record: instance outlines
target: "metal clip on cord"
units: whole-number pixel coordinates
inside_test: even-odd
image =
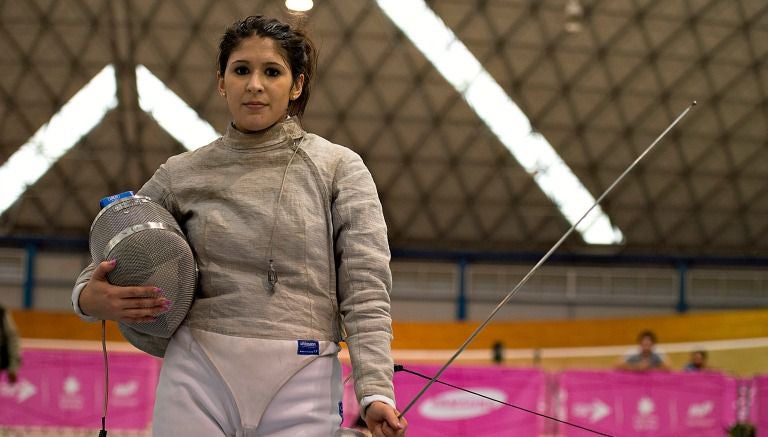
[[[278,278],[276,270],[274,268],[274,263],[272,259],[270,259],[269,262],[268,277],[268,281],[272,289],[277,282],[278,282]]]

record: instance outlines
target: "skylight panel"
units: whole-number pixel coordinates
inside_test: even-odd
[[[193,150],[209,143],[221,136],[210,124],[199,116],[197,112],[193,109],[144,66],[140,65],[136,67],[136,76],[140,107],[146,112],[165,130],[188,150]]]
[[[117,105],[115,72],[112,65],[107,65],[79,91],[45,124],[0,167],[0,214],[9,208],[28,188],[39,180],[57,160],[67,152],[89,132],[102,121],[105,115]]]
[[[426,4],[423,0],[376,0],[381,8],[457,91],[515,158],[532,177],[541,189],[553,202],[571,225],[575,224],[594,203],[595,199],[543,136],[534,131],[528,118],[491,76],[458,38]],[[623,234],[613,224],[598,204],[576,229],[587,244],[619,244],[623,242]]]

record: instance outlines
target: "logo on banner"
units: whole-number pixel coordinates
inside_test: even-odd
[[[714,405],[712,401],[707,401],[700,404],[693,404],[689,406],[688,413],[688,417],[693,418],[702,418],[707,416],[714,410]]]
[[[654,431],[659,429],[659,420],[658,415],[654,414],[656,409],[655,404],[651,398],[647,397],[641,397],[637,403],[637,414],[634,416],[633,421],[634,429],[638,431]]]
[[[17,403],[21,404],[33,396],[38,392],[37,387],[27,380],[26,379],[22,379],[15,384],[11,384],[6,381],[2,381],[0,384],[0,397],[7,398],[14,398]]]
[[[715,406],[712,400],[699,403],[693,403],[688,408],[686,418],[686,425],[690,427],[710,427],[714,425],[715,419],[712,415]]]
[[[139,404],[139,400],[138,396],[140,385],[137,380],[132,380],[125,382],[116,384],[111,390],[113,397],[112,401],[116,405],[125,407],[132,406],[136,406]]]
[[[84,403],[84,399],[80,392],[81,385],[78,379],[73,376],[68,376],[62,384],[62,389],[63,393],[59,399],[59,407],[63,410],[82,410]]]
[[[598,422],[611,414],[611,407],[599,399],[594,399],[592,402],[574,403],[572,408],[574,417],[585,418],[591,423],[595,423]]]
[[[113,388],[113,392],[116,397],[127,397],[135,395],[138,391],[139,385],[135,379],[130,381],[122,384],[118,384]]]
[[[427,418],[437,420],[459,420],[479,417],[490,413],[500,408],[502,404],[488,400],[466,392],[455,390],[441,393],[431,398],[424,400],[419,407],[420,414]],[[468,390],[476,392],[493,399],[503,402],[507,402],[507,396],[505,392],[494,388],[473,388]]]

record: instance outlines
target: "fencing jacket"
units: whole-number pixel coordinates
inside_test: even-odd
[[[349,347],[358,401],[366,397],[394,399],[392,384],[391,327],[389,293],[391,289],[390,255],[384,218],[373,179],[359,156],[349,149],[304,131],[295,119],[289,117],[266,130],[246,135],[230,126],[224,136],[199,149],[171,157],[138,192],[164,205],[174,216],[188,236],[200,270],[198,295],[184,323],[190,328],[237,337],[288,340],[303,339],[345,341]],[[76,312],[79,293],[95,267],[91,265],[80,274],[73,295]],[[272,285],[268,279],[270,267],[277,282]]]

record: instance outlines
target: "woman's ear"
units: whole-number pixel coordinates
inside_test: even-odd
[[[305,78],[304,74],[300,74],[296,79],[293,84],[291,89],[290,96],[289,95],[290,100],[294,100],[298,99],[301,95],[303,88],[304,78]]]
[[[226,93],[224,83],[224,79],[223,75],[219,72],[217,72],[217,86],[219,94],[223,97],[226,97]]]

